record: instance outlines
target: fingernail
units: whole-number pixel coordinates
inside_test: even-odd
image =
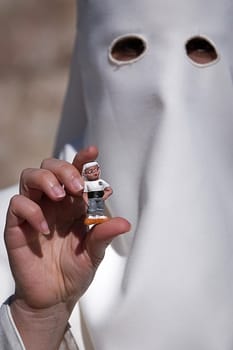
[[[79,191],[83,190],[83,185],[81,184],[79,179],[75,177],[74,177],[71,182],[72,182],[72,184],[73,188],[77,191]]]
[[[52,188],[53,191],[56,196],[56,197],[61,198],[65,196],[65,192],[63,188],[62,187],[58,185],[54,185]]]
[[[45,235],[49,235],[50,233],[50,231],[48,225],[46,221],[42,221],[40,225],[41,229],[41,233],[43,233]]]

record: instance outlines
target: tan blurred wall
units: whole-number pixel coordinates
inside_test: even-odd
[[[16,183],[23,168],[39,166],[42,159],[51,155],[57,127],[60,115],[68,77],[68,72],[75,31],[75,0],[22,0],[18,1],[8,0],[0,0],[0,41],[1,45],[0,54],[0,143],[0,188]]]

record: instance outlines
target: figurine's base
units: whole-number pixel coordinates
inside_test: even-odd
[[[106,216],[88,216],[90,217],[86,217],[84,221],[84,224],[89,226],[90,225],[100,224],[105,222],[109,220],[110,219]]]

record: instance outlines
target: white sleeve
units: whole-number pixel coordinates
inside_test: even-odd
[[[26,350],[22,340],[11,315],[10,308],[7,301],[0,307],[0,350]],[[69,326],[68,326],[61,344],[58,350],[79,350],[79,349],[71,332]]]
[[[1,306],[0,311],[0,349],[3,350],[26,350],[21,339],[12,319],[10,312],[9,307],[6,302]]]
[[[109,184],[104,180],[101,179],[102,182],[104,186],[104,189],[111,186],[109,185],[111,184]]]

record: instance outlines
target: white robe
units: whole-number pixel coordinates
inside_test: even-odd
[[[115,192],[109,200],[109,209],[112,214],[126,217],[132,224],[132,233],[115,240],[109,249],[92,285],[80,302],[82,313],[95,350],[138,350],[142,348],[160,350],[229,350],[233,348],[233,189],[233,88],[232,84],[233,40],[233,3],[228,0],[155,0],[130,0],[122,2],[111,0],[79,1],[78,35],[75,46],[69,86],[56,145],[56,155],[68,143],[77,149],[87,144],[96,144],[100,151],[99,161],[104,175],[109,181]],[[146,51],[135,60],[128,62],[114,61],[111,51],[116,41],[133,36],[142,39]],[[186,53],[186,42],[196,36],[210,43],[217,53],[216,59],[209,64],[196,64]],[[65,159],[72,158],[73,151],[71,146],[66,146],[63,153]]]

